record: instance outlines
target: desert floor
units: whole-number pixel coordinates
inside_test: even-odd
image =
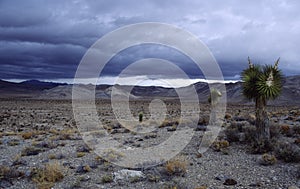
[[[116,165],[125,155],[113,149],[107,149],[104,155],[100,156],[95,152],[93,146],[87,145],[84,141],[73,114],[72,101],[62,100],[39,100],[1,99],[0,107],[0,188],[133,188],[185,188],[190,189],[203,188],[252,188],[279,189],[300,187],[300,171],[298,158],[300,157],[300,112],[299,107],[285,106],[269,106],[268,109],[273,140],[277,146],[265,154],[252,154],[248,131],[254,128],[255,113],[253,105],[227,105],[226,113],[217,140],[207,151],[202,154],[198,152],[205,130],[209,131],[210,108],[209,104],[200,104],[199,119],[194,127],[192,124],[193,120],[185,120],[183,125],[188,126],[194,131],[193,137],[180,153],[170,160],[163,158],[157,161],[150,161],[137,168],[127,168]],[[143,123],[126,128],[119,124],[111,106],[111,102],[107,100],[98,100],[96,104],[99,121],[103,124],[103,129],[98,131],[93,129],[90,133],[97,138],[108,136],[128,149],[145,149],[159,145],[180,130],[180,115],[182,107],[178,100],[165,100],[166,119],[157,124],[153,117],[151,132],[141,132],[146,125],[142,124],[150,119],[149,100],[129,101],[130,114],[121,108],[127,106],[118,101],[120,116],[130,121],[132,115],[138,121],[139,112],[143,112]],[[89,117],[85,117],[84,113],[89,114],[89,109],[85,109],[81,115],[88,126],[90,122]],[[184,105],[197,108],[194,103],[189,102]],[[159,115],[161,110],[153,110],[155,115]],[[192,116],[196,112],[190,111],[188,116]],[[138,156],[147,159],[152,157],[143,157],[143,153]],[[180,141],[173,146],[180,145]],[[225,131],[230,128],[229,132]]]

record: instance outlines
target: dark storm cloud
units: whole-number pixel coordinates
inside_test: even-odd
[[[160,59],[168,61],[173,63],[185,72],[192,78],[199,78],[202,74],[201,70],[197,66],[190,58],[181,52],[171,47],[160,45],[146,44],[142,44],[144,45],[139,45],[135,46],[125,49],[112,58],[108,63],[103,70],[102,75],[106,76],[111,74],[118,75],[132,63],[134,63],[143,59]],[[127,73],[131,73],[133,75],[143,75],[147,73],[157,73],[160,77],[164,77],[175,78],[179,76],[177,71],[176,73],[169,65],[160,65],[159,67],[151,65],[151,63],[156,61],[147,61],[148,65],[144,64],[143,66],[137,66],[137,69],[127,71]],[[161,73],[164,72],[164,74]]]
[[[43,79],[60,78],[72,78],[81,59],[87,49],[103,35],[119,27],[140,22],[162,22],[178,26],[194,34],[208,46],[216,58],[225,76],[231,78],[236,77],[247,64],[247,56],[251,57],[254,62],[262,64],[273,63],[280,55],[281,59],[280,67],[287,74],[300,74],[298,46],[300,42],[300,16],[299,12],[300,2],[296,0],[273,0],[241,1],[236,0],[222,1],[204,1],[192,0],[188,1],[174,0],[145,0],[107,1],[103,0],[93,1],[72,0],[68,1],[54,0],[29,0],[25,1],[9,0],[0,0],[0,77],[7,79],[20,79],[39,78]],[[107,65],[104,75],[116,75],[131,62],[143,58],[160,58],[170,60],[178,65],[192,77],[197,77],[199,73],[187,58],[169,49],[160,49],[156,47],[149,47],[145,48],[137,48],[122,52]]]

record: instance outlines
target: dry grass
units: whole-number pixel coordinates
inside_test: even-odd
[[[195,189],[207,189],[209,187],[205,186],[202,186],[194,188]]]
[[[113,176],[110,174],[106,174],[102,176],[101,181],[103,183],[109,183],[113,181]]]
[[[1,135],[6,136],[15,136],[19,134],[17,133],[12,131],[9,131],[5,132]]]
[[[260,164],[268,166],[266,165],[274,165],[277,161],[276,157],[273,155],[265,153],[265,154],[262,155],[262,158]]]
[[[56,155],[54,154],[49,154],[48,157],[50,159],[56,159]]]
[[[83,157],[87,154],[84,152],[77,152],[77,156],[78,158]]]
[[[49,189],[53,187],[55,183],[56,182],[61,181],[64,177],[63,171],[63,167],[57,162],[53,162],[55,163],[49,163],[45,165],[45,167],[32,170],[32,177],[31,177],[34,182],[36,182],[39,189]]]
[[[13,139],[9,141],[8,144],[10,146],[15,146],[20,144],[20,141],[16,139]]]
[[[30,132],[26,132],[21,134],[22,138],[25,139],[30,139],[35,136],[36,133],[32,131]]]
[[[124,154],[116,151],[113,149],[107,149],[104,153],[103,158],[108,161],[111,162],[117,161],[118,160],[122,158],[123,156],[124,158]]]
[[[183,176],[187,171],[187,165],[188,163],[185,157],[181,156],[177,157],[176,157],[168,161],[165,166],[165,169],[169,175],[174,175]]]
[[[19,171],[15,169],[13,168],[15,167],[4,166],[6,165],[0,165],[0,183],[2,179],[3,180],[8,180],[14,178],[16,178],[24,176],[24,173]]]
[[[212,144],[212,148],[216,151],[221,151],[229,147],[229,142],[226,140],[222,140],[220,141],[216,141]]]

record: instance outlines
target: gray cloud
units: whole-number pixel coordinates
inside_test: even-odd
[[[260,64],[273,63],[280,55],[281,59],[280,65],[286,75],[295,74],[300,74],[298,46],[300,42],[300,15],[299,10],[300,2],[296,0],[273,0],[241,1],[237,0],[219,1],[214,0],[210,1],[152,0],[140,1],[136,0],[116,1],[87,1],[75,0],[71,1],[51,0],[30,0],[26,1],[6,0],[0,0],[0,73],[2,79],[20,79],[39,78],[43,79],[60,78],[72,78],[81,59],[87,49],[103,35],[119,27],[140,22],[162,22],[176,25],[194,34],[207,45],[215,56],[225,76],[232,77],[238,75],[247,64],[247,56],[252,57],[253,61]],[[190,76],[195,77],[199,74],[188,60],[181,55],[169,49],[157,49],[157,47],[146,47],[122,52],[107,66],[105,75],[116,75],[131,62],[141,58],[163,58],[174,62],[186,71]]]

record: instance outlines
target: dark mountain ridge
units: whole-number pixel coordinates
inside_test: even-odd
[[[72,99],[72,89],[73,85],[64,83],[45,82],[36,80],[31,80],[17,83],[0,80],[0,98],[15,98],[48,99]],[[113,88],[117,96],[122,97],[130,91],[130,98],[138,99],[159,97],[166,98],[178,98],[177,92],[179,91],[183,94],[189,95],[189,88],[190,86],[178,88],[168,88],[157,86],[147,86],[111,85],[97,85],[95,88],[95,97],[101,99],[109,99],[111,96]],[[283,81],[283,87],[281,96],[274,101],[270,101],[270,104],[300,104],[300,75],[298,76],[293,76],[285,77]],[[234,83],[226,83],[227,102],[234,103],[252,103],[243,97],[242,92],[242,82],[236,82]],[[201,102],[206,102],[210,91],[208,83],[204,82],[198,82],[193,84]],[[91,92],[93,85],[81,85],[80,86],[85,92]],[[218,85],[217,83],[209,85],[211,86]]]

